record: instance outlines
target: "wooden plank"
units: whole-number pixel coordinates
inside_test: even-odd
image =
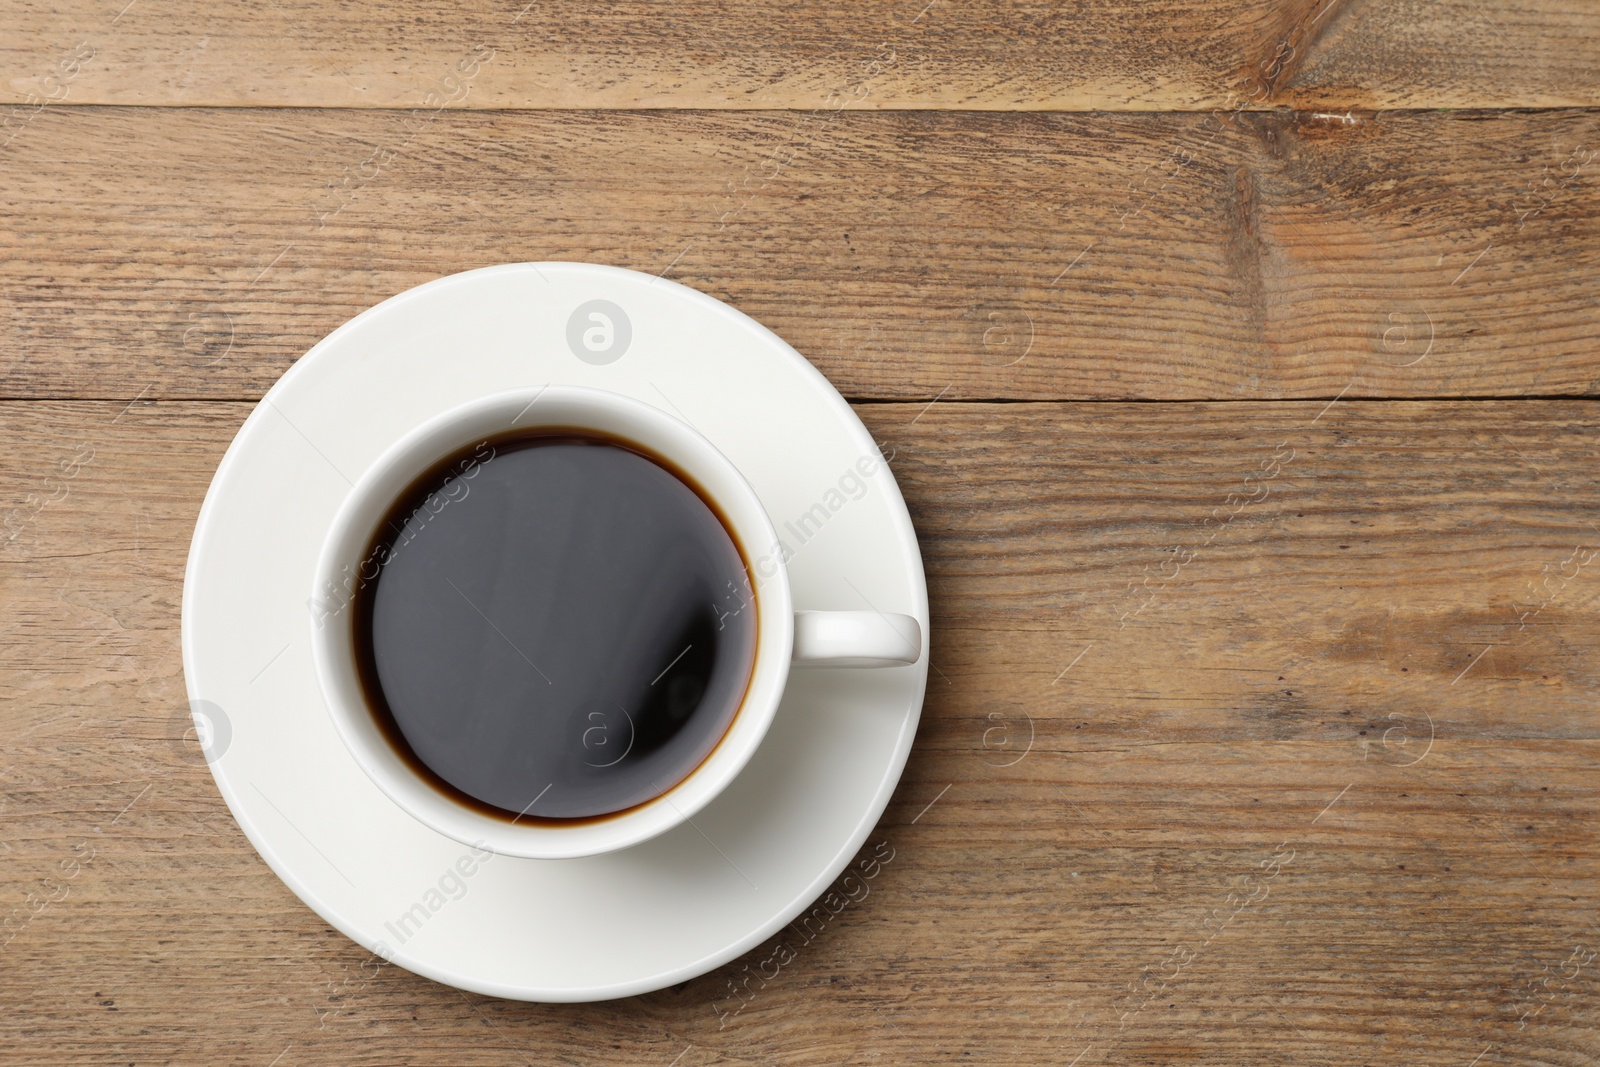
[[[345,1062],[788,1064],[963,1061],[997,1063],[1472,1062],[1588,1063],[1598,1039],[1594,907],[1600,892],[1594,694],[1600,690],[1600,520],[1595,454],[1600,412],[1590,401],[1358,402],[1166,404],[865,404],[858,409],[884,448],[913,512],[931,581],[935,676],[906,778],[874,837],[895,850],[872,890],[773,978],[734,1000],[728,988],[775,950],[770,944],[708,976],[650,996],[599,1005],[535,1006],[467,996],[391,968],[363,971],[364,954],[296,901],[255,856],[172,723],[183,711],[177,608],[187,539],[212,470],[249,407],[240,403],[0,402],[0,483],[9,539],[0,550],[0,731],[0,915],[68,890],[22,922],[0,953],[0,1044],[28,1062]]]
[[[41,116],[6,150],[7,201],[0,206],[1,396],[255,398],[315,341],[369,305],[439,275],[498,262],[554,258],[606,262],[668,276],[730,301],[791,341],[849,396],[867,398],[1163,399],[1586,394],[1600,381],[1600,239],[1600,113],[1138,116],[852,113],[823,122],[788,113],[443,113],[422,119],[390,111],[56,109]]]
[[[994,110],[1188,110],[1287,103],[1312,109],[1600,105],[1600,26],[1585,0],[1226,0],[1106,0],[1068,6],[1033,0],[962,5],[923,0],[867,4],[782,4],[702,0],[663,7],[640,0],[597,7],[572,0],[468,4],[426,3],[397,8],[276,0],[242,9],[189,0],[160,4],[104,0],[6,0],[0,11],[5,32],[3,102],[155,105],[546,108],[918,108]]]

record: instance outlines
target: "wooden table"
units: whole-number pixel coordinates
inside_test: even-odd
[[[1600,16],[1591,0],[1094,0],[1088,3],[490,3],[213,5],[192,0],[3,0],[0,219],[0,597],[0,1061],[9,1064],[1167,1064],[1576,1064],[1600,1062],[1600,858],[1597,443],[1600,439]],[[933,607],[932,684],[909,769],[870,843],[894,850],[872,887],[773,980],[750,979],[771,946],[690,983],[623,1002],[547,1007],[467,995],[370,960],[273,877],[232,820],[191,743],[179,653],[179,596],[188,540],[212,470],[256,399],[313,342],[364,307],[435,276],[500,261],[601,261],[666,275],[731,302],[781,333],[836,383],[891,454],[925,551]]]

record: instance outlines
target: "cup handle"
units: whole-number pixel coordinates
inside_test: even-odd
[[[905,614],[886,614],[875,611],[799,611],[795,613],[792,664],[798,666],[841,667],[891,667],[912,664],[920,659],[922,638],[919,622]]]

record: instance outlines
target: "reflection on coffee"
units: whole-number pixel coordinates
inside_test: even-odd
[[[445,458],[412,484],[387,514],[366,557],[378,573],[357,590],[352,632],[367,705],[390,742],[418,774],[461,803],[514,820],[594,818],[626,810],[668,791],[698,766],[724,736],[744,696],[752,671],[757,640],[754,597],[743,555],[713,505],[664,460],[631,443],[579,429],[498,437]]]

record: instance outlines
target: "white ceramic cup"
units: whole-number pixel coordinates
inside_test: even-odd
[[[320,687],[337,732],[360,767],[389,798],[422,823],[459,841],[511,856],[554,859],[598,854],[630,846],[670,830],[700,811],[739,774],[756,750],[776,714],[792,666],[893,667],[917,662],[923,640],[917,620],[907,615],[851,611],[795,612],[776,531],[756,494],[732,463],[708,440],[681,420],[639,401],[597,389],[553,386],[501,393],[475,400],[435,417],[404,436],[370,467],[340,506],[323,546],[310,602],[313,658]],[[385,514],[413,480],[443,457],[498,434],[541,429],[589,429],[631,441],[679,466],[718,505],[744,558],[755,593],[757,644],[751,677],[742,702],[720,742],[698,767],[665,793],[614,816],[578,821],[500,819],[460,804],[417,776],[387,742],[368,708],[355,666],[352,597],[360,583],[377,578],[377,563],[364,557]]]

